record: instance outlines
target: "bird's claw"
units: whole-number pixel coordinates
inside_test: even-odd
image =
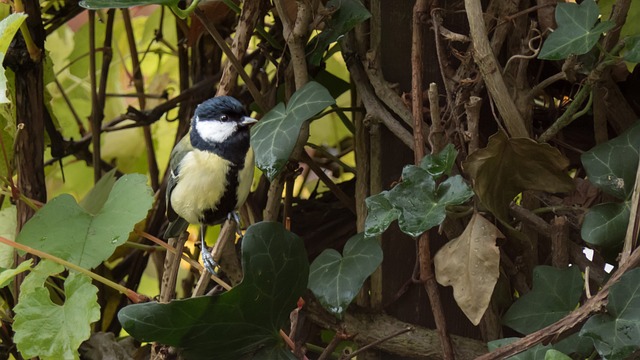
[[[217,275],[217,273],[215,269],[218,265],[206,247],[207,246],[203,246],[202,251],[201,250],[203,264],[206,270],[213,275]]]
[[[233,211],[228,214],[228,218],[229,220],[233,220],[235,221],[237,225],[236,228],[236,232],[239,237],[243,237],[240,224],[241,224],[239,215],[237,211]]]
[[[207,247],[206,243],[204,239],[204,227],[203,225],[200,233],[201,235],[200,239],[201,241],[201,256],[204,266],[207,271],[213,275],[218,275],[215,269],[218,265],[211,254]]]

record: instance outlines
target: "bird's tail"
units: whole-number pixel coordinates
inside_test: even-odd
[[[189,224],[187,221],[179,217],[179,218],[174,221],[170,222],[165,231],[164,238],[168,240],[170,238],[175,237],[179,237],[182,233],[186,231]]]

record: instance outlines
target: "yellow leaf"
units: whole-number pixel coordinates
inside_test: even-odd
[[[444,286],[452,286],[454,291],[454,298],[459,306],[474,325],[478,324],[488,306],[496,283],[499,276],[499,268],[500,252],[495,243],[497,238],[504,238],[504,236],[493,224],[477,213],[474,213],[473,217],[462,234],[457,238],[451,241],[438,251],[434,258],[435,272],[437,282]]]

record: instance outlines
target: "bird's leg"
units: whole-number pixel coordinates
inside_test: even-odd
[[[201,255],[204,266],[208,272],[214,275],[217,275],[215,269],[218,265],[213,258],[210,251],[208,249],[204,237],[205,229],[205,225],[201,224],[200,238],[201,242]]]
[[[243,237],[242,231],[241,230],[240,219],[239,215],[237,211],[233,211],[228,214],[228,218],[229,220],[233,219],[236,223],[237,224],[236,231],[239,237]]]

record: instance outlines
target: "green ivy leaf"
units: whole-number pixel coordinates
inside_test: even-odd
[[[640,63],[640,36],[633,36],[625,38],[625,46],[627,50],[624,56],[624,60],[628,62],[636,63]]]
[[[144,219],[151,206],[153,198],[150,188],[146,185],[147,177],[140,174],[130,174],[122,177],[114,184],[105,202],[99,206],[93,205],[91,200],[82,202],[86,209],[81,207],[71,195],[63,194],[50,201],[34,215],[18,235],[17,242],[21,243],[59,257],[85,268],[93,268],[111,256],[115,249],[126,241],[135,224]],[[96,185],[97,189],[91,192],[89,198],[98,202],[102,195],[109,190],[112,183],[107,177]]]
[[[43,286],[48,276],[60,273],[64,270],[63,266],[44,260],[34,268],[33,272],[26,277],[22,285],[18,303],[14,309],[16,314],[13,329],[15,333],[14,339],[21,354],[26,358],[40,357],[42,359],[79,359],[77,350],[82,342],[89,338],[91,330],[90,324],[100,319],[100,310],[97,301],[97,288],[91,284],[91,279],[84,275],[72,272],[64,282],[64,304],[60,305],[53,303],[50,297],[49,290]]]
[[[589,181],[605,192],[622,200],[627,199],[631,196],[634,186],[639,157],[640,141],[640,122],[636,122],[636,124],[619,136],[604,143],[596,146],[590,150],[582,154],[581,159],[586,171]]]
[[[607,313],[594,315],[587,321],[580,332],[580,336],[591,338],[598,352],[602,358],[614,360],[625,359],[640,348],[640,269],[633,269],[622,276],[620,280],[611,287],[608,298]]]
[[[583,281],[580,270],[575,266],[564,269],[559,269],[548,266],[539,266],[534,269],[533,276],[533,287],[531,291],[520,298],[511,306],[503,318],[503,323],[513,329],[524,334],[528,334],[538,330],[559,320],[575,309],[582,293]]]
[[[387,198],[388,194],[388,191],[384,191],[380,193],[369,197],[365,201],[367,208],[367,216],[365,222],[365,236],[369,237],[376,236],[383,233],[393,221],[397,219],[401,212],[399,209],[394,208]]]
[[[465,182],[461,176],[457,175],[447,179],[436,188],[434,180],[426,170],[415,166],[407,166],[403,172],[403,181],[388,192],[388,199],[395,207],[401,211],[398,222],[400,229],[408,235],[415,237],[443,222],[446,216],[446,207],[452,205],[458,205],[463,203],[473,196],[473,192]]]
[[[581,235],[583,240],[590,244],[602,247],[606,249],[617,249],[622,243],[626,234],[630,211],[630,201],[620,203],[604,203],[593,206],[585,215],[581,230]]]
[[[310,266],[309,288],[326,310],[341,318],[348,306],[358,293],[367,277],[371,275],[380,264],[383,256],[381,246],[375,238],[368,238],[361,233],[349,239],[345,245],[342,255],[334,249],[326,249],[318,256]]]
[[[544,43],[540,52],[537,58],[549,60],[559,60],[564,59],[571,55],[581,55],[590,51],[595,45],[602,34],[612,29],[615,25],[612,21],[604,21],[596,25],[600,15],[598,5],[592,0],[585,0],[581,4],[571,3],[558,3],[556,9],[555,16],[558,27],[554,32],[552,32]]]
[[[297,141],[303,123],[308,120],[328,106],[334,104],[335,100],[323,86],[316,82],[311,81],[294,93],[286,107],[283,103],[279,103],[262,118],[251,130],[251,144],[256,155],[256,164],[271,181],[279,174],[288,160]]]
[[[334,42],[340,37],[352,29],[358,24],[368,19],[371,15],[367,9],[362,4],[359,0],[329,0],[325,6],[328,11],[333,11],[322,32],[316,37],[310,41],[309,46],[312,50],[308,57],[310,65],[319,66],[322,60],[324,53],[329,45]]]
[[[449,175],[453,167],[456,158],[458,153],[453,144],[448,144],[441,152],[435,155],[430,154],[425,156],[422,160],[420,166],[421,167],[435,177],[438,177],[444,174]]]
[[[551,192],[566,192],[573,189],[573,181],[565,170],[570,162],[555,148],[547,144],[541,144],[531,139],[525,138],[507,138],[504,133],[498,132],[490,137],[487,146],[470,154],[463,164],[465,171],[472,177],[474,184],[474,190],[482,202],[495,216],[504,221],[509,221],[508,210],[510,202],[520,193],[525,190],[535,190]]]
[[[249,227],[242,241],[242,262],[244,277],[242,283],[220,296],[207,296],[173,301],[165,304],[149,303],[130,305],[120,311],[117,317],[125,330],[140,341],[154,341],[181,348],[188,359],[210,359],[213,355],[217,359],[236,359],[264,348],[279,348],[282,341],[278,332],[286,323],[299,298],[306,290],[309,271],[307,256],[302,240],[278,223],[262,222]]]
[[[457,152],[452,145],[448,145],[440,153],[427,155],[421,162],[421,166],[408,165],[403,168],[402,182],[392,189],[370,197],[366,199],[368,213],[365,223],[365,236],[377,236],[386,230],[392,221],[398,218],[400,229],[405,233],[415,237],[435,226],[439,225],[446,216],[446,207],[450,205],[458,205],[463,203],[473,196],[473,192],[460,175],[452,176],[436,187],[436,179],[450,171],[454,163]]]
[[[7,86],[8,81],[6,76],[4,67],[2,65],[6,53],[10,44],[21,25],[27,17],[27,15],[23,13],[12,13],[0,21],[0,104],[10,103],[10,101],[6,94],[8,89]]]

